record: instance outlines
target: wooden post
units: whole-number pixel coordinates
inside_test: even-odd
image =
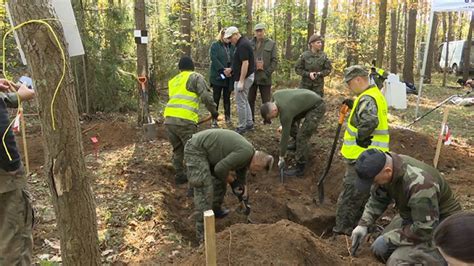
[[[447,108],[445,108],[445,110],[442,122],[440,133],[438,137],[437,145],[435,155],[433,162],[434,167],[437,168],[437,166],[441,150],[442,144],[443,134],[448,117],[449,109]]]
[[[28,176],[30,174],[29,161],[27,144],[26,135],[26,125],[24,116],[23,111],[23,110],[20,106],[20,111],[21,115],[20,117],[21,129],[22,137],[24,152],[25,161],[26,167],[26,172]]]
[[[212,210],[208,210],[204,212],[204,219],[205,243],[206,265],[211,266],[217,265],[216,264],[216,245],[215,224],[215,220],[214,213]]]

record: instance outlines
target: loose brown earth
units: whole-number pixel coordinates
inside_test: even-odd
[[[205,262],[201,249],[193,246],[195,242],[192,199],[186,196],[186,185],[176,187],[173,183],[173,170],[170,162],[171,148],[167,141],[164,128],[160,124],[158,139],[149,143],[141,141],[141,130],[134,127],[133,117],[119,116],[102,116],[83,123],[83,139],[87,166],[94,181],[93,189],[96,197],[100,243],[104,263],[123,264],[160,264],[201,265]],[[246,224],[246,217],[236,212],[239,201],[228,191],[224,205],[233,210],[227,218],[216,221],[218,264],[321,265],[376,264],[365,244],[357,258],[349,257],[350,239],[344,236],[330,237],[327,232],[334,224],[335,203],[342,186],[344,163],[337,153],[325,184],[326,198],[324,205],[315,205],[313,201],[317,179],[324,168],[336,127],[337,99],[329,102],[325,121],[320,126],[318,133],[311,141],[311,160],[304,177],[287,179],[281,185],[276,165],[268,175],[251,176],[248,181],[252,211],[250,217],[254,224]],[[34,233],[35,243],[35,259],[39,262],[38,255],[51,260],[60,253],[56,245],[58,241],[54,213],[50,202],[48,188],[42,177],[41,167],[43,159],[40,131],[38,127],[30,129],[29,142],[30,162],[33,174],[29,180],[29,189],[33,195],[33,203],[36,207],[38,220]],[[439,168],[448,180],[466,209],[473,209],[472,189],[473,149],[469,147],[448,146],[443,148]],[[391,130],[391,147],[393,151],[413,156],[430,164],[434,155],[436,140],[432,137],[404,129],[396,128]],[[245,136],[258,148],[269,152],[278,159],[278,137],[275,123],[268,127],[258,126],[256,131]],[[101,150],[97,160],[92,154],[93,148],[89,139],[93,136],[99,136]]]

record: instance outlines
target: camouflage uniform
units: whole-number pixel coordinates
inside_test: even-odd
[[[344,183],[343,190],[338,197],[336,215],[336,224],[333,230],[335,232],[342,233],[347,235],[351,234],[352,230],[363,213],[365,203],[366,203],[370,195],[366,193],[359,192],[354,186],[355,181],[358,177],[354,167],[355,160],[351,160],[345,159],[346,167],[346,171],[343,181]],[[376,102],[371,96],[363,96],[360,100],[358,105],[356,107],[355,114],[349,122],[353,125],[358,128],[358,133],[361,138],[365,138],[371,135],[377,126],[378,125],[377,106]]]
[[[28,197],[24,189],[26,185],[26,179],[20,157],[16,145],[13,133],[9,131],[5,139],[5,143],[11,156],[12,160],[8,158],[4,148],[2,147],[0,153],[0,265],[31,265],[31,261],[33,242],[32,236],[33,214],[32,208]],[[6,107],[17,107],[17,99],[15,94],[9,93],[0,93],[0,131],[3,134],[9,125],[8,114]]]
[[[183,163],[184,157],[184,144],[190,139],[193,134],[197,132],[197,124],[190,120],[169,116],[165,118],[165,123],[169,140],[173,148],[173,163],[176,173],[176,180],[186,181],[186,175]],[[194,92],[200,97],[201,102],[205,104],[206,108],[213,114],[217,113],[217,106],[213,99],[212,93],[203,76],[197,72],[190,75],[186,85],[187,91]]]
[[[190,186],[194,188],[194,197],[196,225],[196,235],[198,240],[202,240],[204,235],[203,220],[203,212],[210,209],[217,210],[221,208],[226,191],[226,179],[230,171],[235,171],[237,179],[243,184],[245,184],[247,171],[255,151],[252,145],[244,137],[233,131],[224,129],[208,129],[195,134],[186,144],[184,151],[185,153],[185,159]]]
[[[384,212],[393,200],[400,216],[393,219],[391,224],[385,228],[383,235],[384,241],[392,246],[385,258],[390,260],[388,265],[398,265],[402,263],[421,263],[415,253],[425,252],[427,256],[441,257],[437,251],[432,245],[432,233],[440,221],[461,210],[460,204],[456,199],[447,182],[436,169],[409,156],[390,153],[393,163],[393,178],[390,183],[372,188],[371,194],[359,223],[362,226],[371,226]]]
[[[311,90],[316,93],[322,97],[324,97],[324,77],[330,75],[332,68],[331,62],[328,58],[326,54],[322,51],[315,53],[311,51],[305,51],[300,57],[297,61],[295,66],[295,70],[298,75],[303,76],[300,84],[300,88]],[[315,80],[311,80],[309,76],[309,72],[320,72],[320,73]]]

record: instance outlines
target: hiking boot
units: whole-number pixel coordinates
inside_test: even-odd
[[[217,121],[218,120],[212,119],[211,124],[211,128],[219,128]]]
[[[218,209],[213,209],[214,214],[216,219],[221,219],[227,216],[230,212],[230,210],[225,208],[222,208],[222,207]]]
[[[245,128],[241,127],[237,127],[235,130],[235,132],[236,132],[241,135],[242,135],[247,132]]]
[[[295,167],[291,169],[287,170],[284,172],[285,176],[290,177],[296,176],[297,177],[303,177],[304,174],[305,164],[297,163]]]
[[[231,120],[230,116],[225,116],[225,121],[227,124],[231,124],[232,123]]]
[[[175,184],[177,185],[181,185],[187,183],[188,181],[186,174],[181,174],[183,175],[176,175],[175,178]]]
[[[291,142],[291,143],[287,145],[287,150],[294,151],[296,151],[296,142]]]

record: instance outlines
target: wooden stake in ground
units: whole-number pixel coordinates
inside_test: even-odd
[[[446,108],[444,114],[441,126],[440,135],[439,133],[437,144],[435,155],[433,162],[434,167],[437,168],[437,166],[441,150],[442,144],[443,135],[446,125],[448,117],[449,110],[450,109]]]
[[[215,220],[214,213],[212,210],[208,210],[204,212],[204,219],[205,243],[206,265],[211,266],[217,265],[216,264],[216,245],[215,224]]]
[[[19,112],[21,113],[20,120],[21,126],[22,142],[23,140],[24,155],[26,167],[26,172],[28,176],[30,174],[29,161],[27,144],[26,133],[26,125],[24,116],[23,112],[23,108],[22,110],[21,106]]]

